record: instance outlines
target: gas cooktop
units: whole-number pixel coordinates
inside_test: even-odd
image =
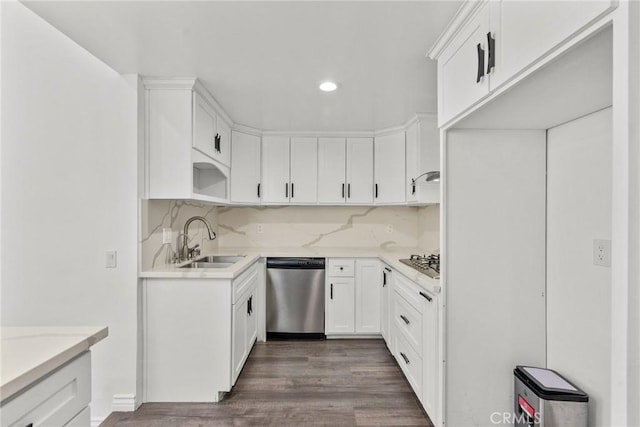
[[[424,255],[411,255],[409,259],[400,259],[399,261],[421,272],[434,279],[440,279],[440,258],[439,254],[432,254],[428,256]]]

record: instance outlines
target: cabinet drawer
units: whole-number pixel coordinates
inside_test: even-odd
[[[327,276],[336,277],[354,277],[355,267],[355,260],[351,258],[328,258]]]
[[[420,357],[422,357],[422,314],[413,307],[402,297],[398,293],[394,293],[394,300],[393,317],[398,332],[404,334],[407,340]]]
[[[422,287],[418,285],[404,276],[398,273],[399,274],[395,274],[394,281],[394,290],[408,302],[413,308],[419,312],[421,312],[421,307],[423,300],[423,298],[420,293],[421,292],[425,293]]]
[[[65,425],[90,404],[91,391],[91,369],[90,354],[88,351],[62,366],[45,378],[2,405],[2,426],[26,426],[31,424],[35,427],[44,426]]]
[[[422,360],[408,342],[403,333],[397,333],[395,337],[395,356],[404,374],[417,396],[422,396]]]
[[[232,303],[235,304],[240,297],[245,293],[253,286],[257,286],[258,276],[258,265],[257,263],[252,266],[240,276],[233,281],[233,294]]]

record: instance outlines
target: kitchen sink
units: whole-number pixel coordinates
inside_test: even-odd
[[[194,261],[184,265],[179,268],[226,268],[231,266],[245,257],[243,256],[227,256],[212,255],[208,256],[202,257]]]

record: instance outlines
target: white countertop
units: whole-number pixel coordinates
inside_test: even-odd
[[[1,380],[0,401],[6,400],[40,379],[88,349],[93,345],[108,335],[108,327],[2,327],[0,331],[1,355],[0,374]]]
[[[202,255],[245,255],[244,259],[227,268],[213,269],[195,269],[191,268],[185,269],[178,267],[186,263],[175,265],[163,265],[148,271],[140,272],[140,278],[179,278],[234,279],[261,258],[266,257],[313,257],[336,258],[342,257],[357,258],[378,258],[394,269],[433,293],[439,293],[441,289],[439,280],[433,279],[422,273],[400,262],[400,258],[409,258],[410,254],[424,253],[418,248],[402,248],[384,249],[379,247],[369,248],[351,247],[353,248],[334,247],[300,248],[301,247],[263,248],[229,247],[216,250]]]

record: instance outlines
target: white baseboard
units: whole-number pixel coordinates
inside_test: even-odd
[[[117,394],[113,396],[112,403],[112,412],[130,412],[135,411],[136,407],[137,407],[136,396],[132,394]]]
[[[91,417],[91,427],[96,427],[101,426],[99,425],[103,423],[106,418],[107,417]]]

